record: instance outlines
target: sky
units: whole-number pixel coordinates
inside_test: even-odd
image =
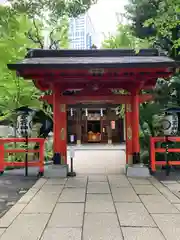
[[[104,33],[107,37],[108,35],[109,34],[115,34],[117,27],[118,22],[117,20],[116,13],[124,13],[124,7],[128,2],[128,0],[98,0],[98,3],[92,6],[88,12],[95,29],[96,33],[95,42],[96,45],[100,45],[103,40],[104,36]]]
[[[98,3],[92,6],[89,11],[89,15],[90,15],[94,25],[97,31],[106,32],[110,32],[115,31],[117,22],[115,13],[123,13],[124,11],[124,6],[127,4],[128,0],[98,0]]]

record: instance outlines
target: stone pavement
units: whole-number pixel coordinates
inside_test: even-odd
[[[180,182],[165,182],[161,183],[154,178],[146,179],[128,179],[124,174],[111,174],[109,175],[101,174],[79,175],[75,178],[71,179],[46,179],[42,178],[11,208],[9,212],[0,219],[0,240],[60,240],[137,240],[180,240],[180,199],[173,193],[180,189]]]
[[[119,149],[115,151],[106,151],[102,150],[94,151],[77,151],[74,161],[75,170],[79,173],[76,178],[62,179],[46,179],[42,178],[36,182],[34,186],[0,219],[0,240],[67,240],[162,240],[180,240],[180,181],[167,181],[160,182],[153,177],[149,179],[131,179],[124,176],[125,152]]]

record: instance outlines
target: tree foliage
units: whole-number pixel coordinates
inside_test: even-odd
[[[7,68],[7,64],[24,58],[27,48],[44,48],[44,42],[43,35],[47,30],[50,39],[49,48],[68,48],[68,36],[69,24],[68,26],[69,17],[75,17],[85,12],[90,6],[97,1],[94,0],[39,0],[9,0],[10,6],[0,6],[0,72],[1,70],[0,83],[1,94],[0,97],[0,114],[2,115],[1,120],[9,114],[13,110],[23,105],[27,105],[31,107],[41,108],[42,103],[38,99],[40,95],[40,91],[35,88],[32,82],[25,81],[17,77],[15,73],[8,70]]]
[[[24,34],[27,28],[31,26],[31,22],[29,20],[26,15],[15,16],[10,13],[8,9],[4,8],[0,8],[1,12],[3,12],[3,18],[1,14],[0,24],[0,28],[2,29],[1,33],[0,42],[0,73],[1,71],[0,80],[0,87],[1,91],[0,98],[0,110],[1,114],[6,113],[6,114],[10,112],[17,107],[22,105],[27,104],[33,107],[34,106],[39,107],[40,104],[37,97],[39,95],[39,91],[36,89],[32,83],[17,78],[15,73],[8,70],[7,67],[7,63],[13,62],[23,58],[25,54],[28,47],[36,47],[32,41],[28,40]],[[4,21],[8,18],[8,22]]]
[[[178,0],[167,0],[165,1],[160,1],[160,2],[157,9],[157,15],[154,17],[152,17],[146,21],[144,25],[147,26],[153,25],[156,30],[156,36],[152,40],[161,46],[167,51],[168,51],[169,55],[174,58],[177,58],[180,53],[180,1]],[[162,45],[164,40],[165,43],[166,41],[166,45]],[[160,41],[161,41],[161,45],[160,45]]]
[[[120,48],[137,49],[138,51],[138,48],[146,48],[150,45],[149,44],[146,40],[138,38],[134,36],[131,29],[129,25],[119,25],[117,29],[117,32],[115,36],[111,35],[105,39],[106,40],[102,43],[102,47],[105,48],[115,49]]]
[[[31,18],[37,17],[40,18],[46,17],[48,13],[50,19],[46,20],[49,21],[49,25],[52,21],[53,23],[55,22],[60,18],[64,16],[72,17],[76,17],[81,14],[85,13],[90,7],[93,4],[97,2],[97,0],[37,0],[8,0],[8,1],[14,9],[21,13],[26,13]]]
[[[126,11],[126,16],[131,22],[132,23],[131,28],[132,29],[135,36],[139,38],[146,38],[148,37],[156,34],[156,32],[153,26],[144,26],[144,22],[149,19],[153,17],[157,16],[158,1],[156,0],[129,0],[129,2],[127,6],[125,6]]]
[[[165,0],[167,1],[161,0],[129,0],[129,4],[126,7],[127,12],[127,16],[132,22],[132,29],[135,35],[136,36],[142,38],[146,38],[154,44],[154,46],[166,51],[171,57],[176,58],[180,50],[180,46],[179,42],[180,36],[180,9],[179,11],[180,1],[178,0]]]

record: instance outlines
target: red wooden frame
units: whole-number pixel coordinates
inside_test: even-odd
[[[162,160],[163,161],[156,161],[155,157],[155,153],[157,152],[161,153],[165,153],[166,149],[164,148],[155,148],[155,143],[158,142],[166,142],[166,137],[150,137],[150,165],[152,172],[155,172],[156,170],[156,166],[162,166],[166,165],[166,161]],[[172,141],[176,142],[180,142],[180,137],[168,137],[169,140]],[[169,147],[168,152],[180,152],[180,148],[170,148]],[[180,165],[180,161],[168,161],[169,163],[169,165]]]
[[[0,172],[3,173],[6,166],[12,166],[25,167],[25,162],[6,162],[5,159],[5,153],[15,153],[26,152],[27,150],[25,149],[5,149],[4,144],[9,143],[13,143],[15,142],[22,143],[20,142],[25,143],[25,138],[1,138],[0,141]],[[35,166],[39,167],[39,173],[43,173],[44,171],[44,149],[45,139],[41,138],[28,138],[28,142],[32,143],[33,142],[38,142],[40,146],[39,150],[28,149],[28,153],[29,152],[34,153],[38,153],[39,151],[39,161],[33,162],[32,161],[28,162],[28,166],[31,167],[35,167]]]
[[[101,102],[99,101],[106,102],[110,102],[120,104],[130,104],[131,102],[131,96],[125,95],[104,95],[104,96],[93,94],[95,95],[87,96],[89,95],[81,96],[61,96],[61,101],[65,104],[74,104],[82,102]],[[144,102],[153,100],[153,96],[149,94],[145,94],[143,95],[139,95],[139,103],[143,103]],[[50,104],[53,104],[53,95],[45,95],[40,97],[40,100],[46,101]]]
[[[126,165],[127,165],[132,162],[132,156],[133,152],[132,145],[132,109],[131,104],[126,104],[125,107],[125,119],[126,135]]]

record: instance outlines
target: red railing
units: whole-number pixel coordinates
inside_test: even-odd
[[[4,171],[5,167],[9,166],[16,167],[14,166],[21,167],[25,167],[25,162],[7,162],[5,159],[5,153],[27,153],[25,152],[32,153],[38,153],[39,151],[39,161],[28,161],[28,167],[36,166],[39,167],[39,174],[43,175],[44,171],[44,149],[45,139],[41,138],[28,138],[28,143],[39,143],[39,148],[38,150],[30,149],[26,150],[28,149],[5,149],[5,144],[10,143],[25,143],[27,139],[23,138],[0,138],[0,173],[2,174]]]
[[[154,172],[156,171],[156,166],[163,166],[167,164],[167,162],[164,160],[156,161],[155,153],[164,153],[166,152],[166,148],[165,147],[161,148],[156,148],[155,143],[160,142],[167,142],[167,137],[151,137],[150,140],[150,163],[151,171]],[[180,148],[168,148],[168,152],[175,153],[180,153]],[[168,141],[176,142],[180,142],[180,137],[168,137]],[[172,166],[173,165],[175,166],[180,165],[180,160],[178,161],[173,161],[169,160],[168,162],[168,164]]]

